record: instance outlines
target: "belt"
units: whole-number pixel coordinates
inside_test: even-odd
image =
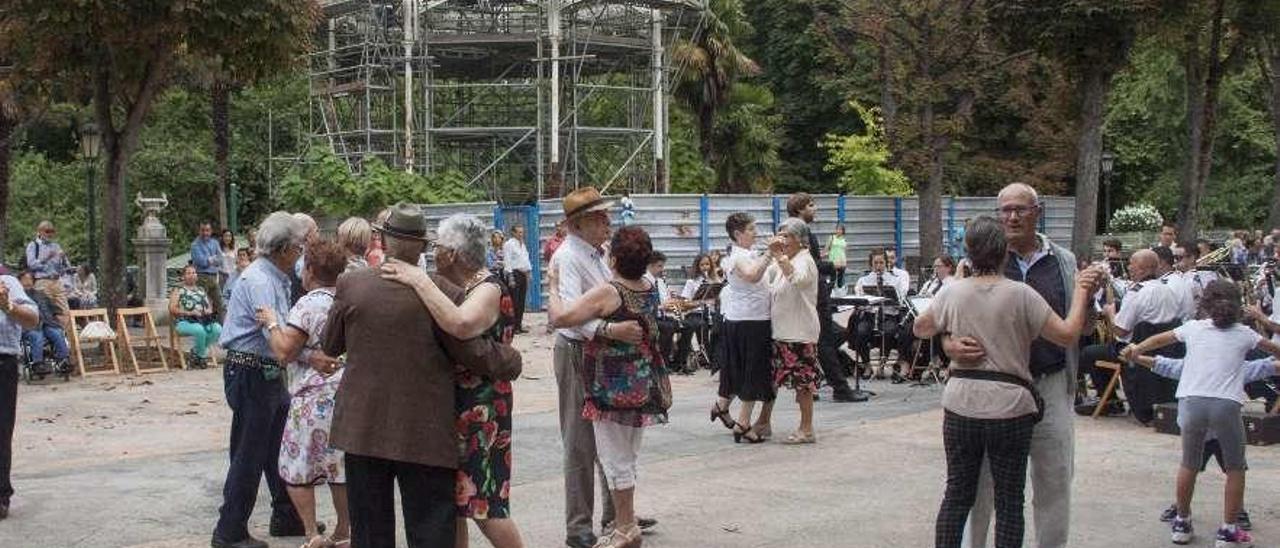
[[[249,368],[276,368],[280,367],[278,362],[274,359],[265,357],[255,354],[244,352],[230,350],[226,351],[225,364],[232,365]]]
[[[568,344],[576,346],[580,346],[586,343],[582,341],[575,339],[573,339],[563,335],[557,335],[558,338]]]

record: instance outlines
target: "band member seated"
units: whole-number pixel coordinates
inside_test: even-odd
[[[656,288],[657,293],[660,304],[657,317],[659,332],[659,348],[670,367],[671,371],[682,371],[685,360],[674,361],[674,342],[677,332],[682,333],[689,329],[684,326],[678,315],[682,308],[679,299],[673,298],[665,279],[666,255],[660,251],[653,251],[649,259],[647,271],[642,277]]]
[[[1117,341],[1085,347],[1080,354],[1079,372],[1090,376],[1098,398],[1108,383],[1111,371],[1094,367],[1096,360],[1119,362],[1119,350],[1128,343],[1135,327],[1140,323],[1165,324],[1177,321],[1181,313],[1180,299],[1171,287],[1157,280],[1160,262],[1154,251],[1147,249],[1135,252],[1129,259],[1128,271],[1133,278],[1118,312],[1112,302],[1103,307],[1102,313],[1112,327],[1112,333]],[[1125,413],[1124,404],[1112,398],[1104,412],[1109,415]],[[1098,403],[1095,399],[1077,406],[1077,414],[1092,414]],[[1133,387],[1126,385],[1126,393],[1132,400],[1133,394],[1128,393]]]
[[[891,301],[864,307],[857,311],[850,320],[854,328],[849,330],[851,345],[864,365],[870,365],[870,350],[872,341],[881,338],[884,342],[880,346],[882,354],[898,346],[898,325],[900,317],[899,294],[897,289],[904,284],[898,277],[888,270],[887,256],[884,249],[872,249],[869,255],[871,270],[855,282],[855,295],[889,296]]]
[[[1196,315],[1196,292],[1191,283],[1176,266],[1185,259],[1186,252],[1184,248],[1175,246],[1170,248],[1158,247],[1154,249],[1160,261],[1160,281],[1171,288],[1179,299],[1179,319],[1183,322],[1194,320]]]
[[[1110,274],[1113,279],[1128,279],[1126,261],[1122,254],[1122,244],[1119,239],[1111,238],[1103,241],[1104,259],[1107,263]]]
[[[692,340],[696,336],[699,347],[705,349],[715,348],[712,340],[713,334],[709,327],[713,325],[719,287],[723,287],[724,282],[710,255],[703,252],[696,257],[692,266],[692,275],[686,282],[679,296],[680,309],[685,310],[683,321],[686,329],[679,330],[675,346],[675,353],[671,362],[673,371],[686,365],[692,346]],[[714,360],[714,352],[707,351],[706,355],[709,360]]]
[[[899,383],[909,379],[912,371],[912,364],[923,358],[926,364],[933,348],[937,348],[931,340],[923,343],[911,333],[910,329],[900,329],[900,343],[898,349],[899,359],[897,363],[898,371],[892,374],[892,378],[895,383]],[[928,280],[922,283],[917,296],[931,298],[948,285],[954,281],[955,260],[948,255],[941,255],[934,259],[932,268],[933,276]],[[918,345],[922,352],[917,356],[915,351]]]
[[[909,294],[911,283],[910,276],[908,272],[898,266],[896,255],[896,250],[892,247],[885,248],[885,252],[887,264],[886,271],[892,274],[897,282],[894,286],[900,300],[905,298]]]

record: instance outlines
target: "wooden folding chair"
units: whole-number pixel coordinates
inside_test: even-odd
[[[69,315],[71,327],[69,331],[71,347],[82,377],[114,373],[119,375],[120,371],[116,350],[118,336],[110,338],[88,338],[82,339],[80,335],[81,330],[76,319],[84,319],[86,323],[98,321],[110,326],[108,311],[104,308],[82,310],[69,310]],[[97,343],[103,355],[103,365],[108,367],[98,367],[90,368],[85,359],[84,354],[85,345]]]
[[[150,309],[145,307],[118,309],[117,314],[118,334],[122,339],[122,343],[133,366],[136,373],[140,374],[162,372],[169,370],[162,343],[162,338],[158,333]],[[136,341],[141,342],[141,348],[153,350],[157,356],[156,360],[148,363],[159,363],[158,367],[142,367],[142,363],[138,359],[134,343]],[[142,336],[135,338],[130,332],[127,320],[131,318],[138,318],[142,320],[144,332]]]
[[[185,357],[186,353],[181,342],[181,336],[176,329],[176,322],[171,318],[168,324],[169,342],[169,346],[168,350],[173,353],[174,359],[180,368],[184,370],[191,369]],[[213,351],[214,344],[210,344],[208,359],[210,368],[215,368],[219,367],[219,363]]]
[[[1102,392],[1096,407],[1091,418],[1096,418],[1100,417],[1121,381],[1122,363],[1100,360],[1095,362],[1094,367],[1104,369],[1111,370],[1112,374],[1105,388]]]

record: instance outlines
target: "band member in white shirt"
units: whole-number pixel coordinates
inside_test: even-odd
[[[896,250],[892,246],[885,249],[887,265],[887,271],[893,274],[896,281],[895,290],[897,291],[899,299],[906,299],[911,285],[910,275],[907,271],[899,267],[896,258]]]
[[[897,371],[890,376],[896,384],[910,379],[912,365],[918,358],[923,359],[927,364],[933,345],[930,341],[919,342],[910,329],[899,328],[899,338]],[[955,260],[948,255],[941,255],[934,259],[932,270],[934,275],[930,279],[922,283],[916,296],[932,298],[940,291],[954,281]],[[923,351],[920,356],[916,356],[917,344]]]
[[[870,271],[858,279],[855,285],[855,295],[884,295],[887,289],[892,289],[896,294],[892,301],[863,308],[850,318],[849,341],[862,364],[870,366],[870,350],[872,341],[883,337],[884,344],[881,348],[882,353],[898,345],[899,299],[904,298],[906,293],[897,293],[904,283],[888,269],[887,255],[883,249],[873,249],[869,256]],[[880,334],[875,333],[878,327]]]

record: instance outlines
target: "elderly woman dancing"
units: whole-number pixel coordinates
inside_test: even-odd
[[[638,321],[645,333],[641,343],[635,344],[597,337],[587,343],[581,368],[586,399],[581,416],[592,422],[599,461],[603,469],[615,510],[614,530],[597,540],[596,548],[638,548],[642,543],[634,508],[636,464],[644,427],[666,422],[671,400],[671,389],[667,371],[658,342],[657,312],[659,299],[656,288],[643,277],[653,250],[649,236],[640,227],[628,226],[617,231],[612,238],[609,257],[614,275],[609,283],[597,286],[566,307],[560,295],[558,265],[550,273],[549,321],[556,327],[575,326],[597,318],[605,320],[601,330],[607,329],[610,323]]]
[[[1098,270],[1087,270],[1079,274],[1066,321],[1059,317],[1039,294],[1028,285],[1006,279],[1003,274],[1008,251],[1003,225],[991,216],[980,216],[967,223],[964,245],[973,267],[973,277],[954,282],[936,297],[914,324],[914,335],[924,338],[947,332],[954,337],[973,337],[982,343],[987,352],[976,364],[953,362],[951,376],[941,397],[945,413],[943,433],[947,464],[946,492],[936,519],[935,544],[939,547],[960,547],[967,516],[977,495],[979,474],[984,459],[990,463],[996,502],[996,547],[1022,546],[1024,489],[1032,432],[1043,410],[1032,380],[1029,361],[1031,342],[1041,337],[1059,346],[1075,344],[1084,324],[1089,299],[1100,278]]]
[[[808,252],[809,230],[804,220],[792,217],[779,225],[777,235],[770,242],[770,254],[774,261],[765,272],[764,278],[770,292],[772,322],[774,382],[778,388],[787,387],[795,390],[801,416],[799,428],[785,439],[786,444],[814,443],[816,439],[813,427],[813,396],[822,380],[822,374],[817,362],[816,346],[820,329],[817,311],[818,271],[816,264]]]
[[[457,477],[458,548],[468,544],[466,518],[474,520],[490,543],[497,548],[518,548],[523,546],[519,530],[510,516],[511,445],[513,394],[511,382],[484,377],[459,366],[456,371],[455,401],[461,462]],[[462,304],[455,304],[423,270],[413,265],[391,262],[381,267],[383,277],[411,286],[443,330],[461,340],[482,336],[506,344],[510,344],[514,326],[514,310],[511,298],[496,274],[486,268],[486,241],[489,231],[477,217],[467,214],[455,214],[443,220],[437,229],[435,261],[439,276],[464,290]]]
[[[268,308],[261,308],[256,315],[259,323],[267,329],[271,348],[279,362],[288,363],[290,406],[279,454],[279,475],[286,482],[289,495],[303,522],[307,541],[303,548],[341,547],[350,544],[350,528],[348,519],[343,452],[329,445],[329,435],[336,394],[343,375],[340,364],[324,355],[318,346],[333,302],[337,278],[346,269],[347,259],[344,249],[333,242],[321,241],[308,246],[302,280],[306,293],[292,308],[283,327],[278,321],[275,312]],[[335,529],[329,538],[321,537],[317,524],[314,485],[329,483],[337,518]]]
[[[723,320],[718,398],[710,412],[712,422],[719,419],[724,426],[732,429],[735,442],[761,443],[771,436],[771,414],[776,392],[773,383],[771,356],[770,291],[763,279],[771,258],[765,253],[750,250],[756,240],[756,223],[749,214],[740,212],[730,215],[726,221],[726,230],[733,242],[732,250],[722,263],[727,285],[720,295]],[[729,417],[729,405],[735,396],[742,401],[736,422]],[[755,402],[762,402],[762,408],[753,426],[750,420]]]

